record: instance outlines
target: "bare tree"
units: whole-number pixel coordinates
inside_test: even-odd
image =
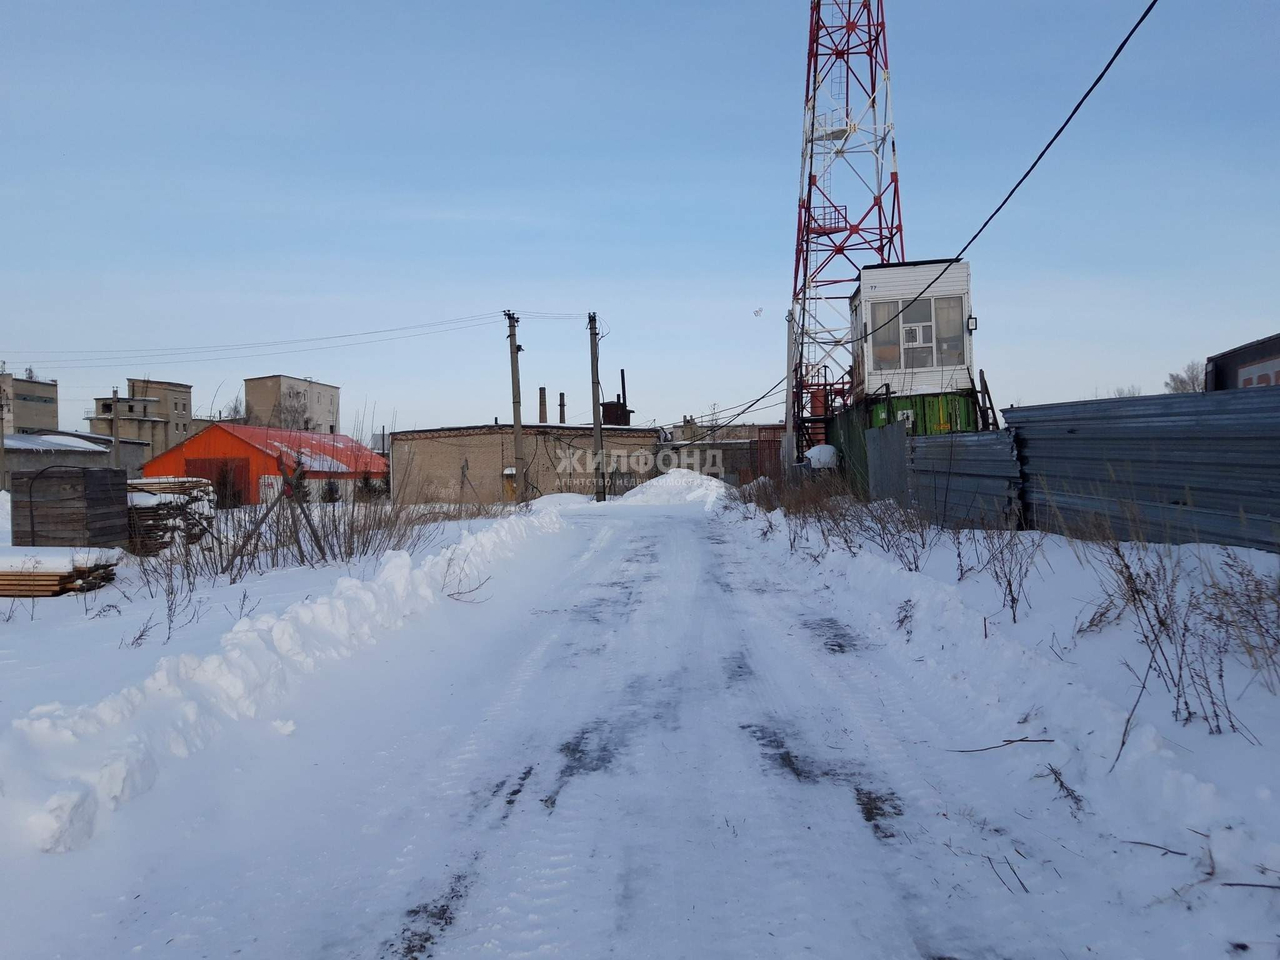
[[[229,420],[239,420],[245,418],[245,410],[242,396],[238,393],[232,400],[225,404],[221,411],[221,418]]]
[[[1204,365],[1193,361],[1186,364],[1182,370],[1171,372],[1165,380],[1164,387],[1166,393],[1196,393],[1204,391]]]
[[[1113,391],[1113,396],[1117,398],[1125,398],[1142,396],[1142,388],[1138,385],[1116,387]]]
[[[298,391],[291,391],[287,394],[282,396],[275,411],[278,415],[278,423],[269,424],[289,430],[308,430],[311,426],[310,419],[308,415],[308,404],[302,393]]]

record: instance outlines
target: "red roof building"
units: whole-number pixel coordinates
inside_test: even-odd
[[[141,473],[147,477],[169,476],[196,477],[210,480],[214,485],[220,507],[262,503],[277,488],[280,474],[276,458],[283,458],[286,469],[291,471],[300,463],[309,481],[355,481],[368,477],[386,482],[389,466],[384,458],[348,436],[340,434],[321,434],[275,428],[215,423],[144,464]]]

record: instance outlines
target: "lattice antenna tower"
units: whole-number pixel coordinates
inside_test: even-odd
[[[862,263],[904,261],[903,238],[896,151],[889,88],[889,72],[883,0],[812,0],[808,45],[802,163],[798,210],[792,308],[788,316],[788,365],[790,383],[784,457],[793,463],[798,452],[823,440],[822,420],[848,401],[856,344],[848,306]]]

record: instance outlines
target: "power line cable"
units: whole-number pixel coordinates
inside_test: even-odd
[[[91,354],[81,359],[100,359],[102,354],[119,354],[140,358],[150,355],[175,356],[182,354],[244,349],[353,338],[452,325],[499,317],[499,312],[491,311],[486,313],[386,328],[322,336],[304,337],[280,340],[188,346],[179,346],[148,348],[122,348],[87,351],[83,348],[72,350],[24,350],[6,347],[5,351],[31,356],[38,355]],[[78,359],[73,357],[64,360]]]
[[[1159,1],[1151,0],[1117,47],[1105,65],[1040,152],[999,204],[954,257],[950,259],[939,273],[914,297],[903,305],[896,314],[865,333],[853,338],[852,343],[864,341],[880,330],[896,321],[904,312],[931,288],[955,263],[959,262],[970,247],[981,235],[987,227],[1002,210],[1035,169],[1060,137],[1107,74]]]
[[[167,360],[146,357],[136,360],[129,358],[116,358],[107,362],[85,363],[67,363],[43,365],[44,369],[58,370],[65,369],[115,368],[130,363],[160,362],[167,366],[241,359],[249,359],[306,353],[410,339],[503,323],[501,319],[495,319],[441,329],[428,330],[396,336],[342,343],[332,343],[318,346],[257,353],[223,355]]]
[[[765,399],[774,393],[788,378],[790,374],[788,372],[765,392],[728,420],[718,425],[695,439],[679,442],[683,445],[701,442],[728,426]],[[773,404],[777,406],[782,404]],[[781,403],[785,404],[785,400]]]

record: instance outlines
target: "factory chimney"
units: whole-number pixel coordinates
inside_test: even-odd
[[[548,422],[547,415],[547,394],[545,385],[539,388],[539,423],[544,424]]]
[[[566,413],[565,396],[564,392],[560,392],[559,397],[559,420],[560,424],[566,424]]]

